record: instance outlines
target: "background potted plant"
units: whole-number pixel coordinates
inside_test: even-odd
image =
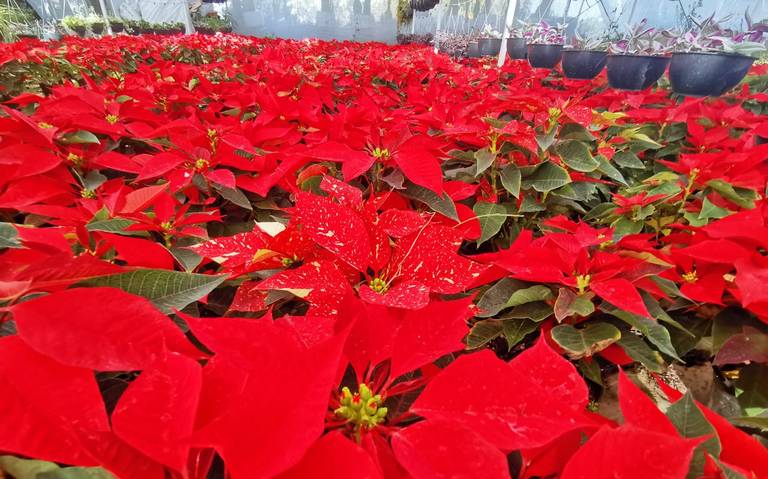
[[[155,26],[154,24],[145,20],[141,20],[139,28],[140,28],[140,32],[143,34],[152,34],[156,33]]]
[[[156,25],[156,33],[164,35],[171,35],[175,33],[175,25],[171,22],[165,22]]]
[[[606,65],[608,54],[608,48],[611,42],[605,37],[601,38],[589,39],[582,37],[577,32],[570,44],[564,48],[562,55],[562,68],[565,77],[573,79],[591,79],[598,75]]]
[[[497,55],[501,47],[501,41],[502,34],[494,29],[490,24],[486,24],[481,32],[477,43],[478,43],[479,52],[481,56],[490,56]]]
[[[766,51],[763,34],[768,30],[768,25],[752,25],[747,16],[748,32],[738,32],[720,28],[719,23],[711,16],[699,25],[697,29],[688,31],[678,36],[675,40],[676,51],[672,56],[669,72],[670,83],[674,92],[685,95],[696,96],[719,96],[734,87],[746,76],[757,55]]]
[[[232,30],[231,23],[228,17],[222,18],[214,12],[196,20],[194,24],[196,31],[207,34],[219,32],[224,33],[230,33]]]
[[[607,61],[607,73],[609,85],[614,88],[625,90],[644,90],[658,81],[666,69],[670,59],[667,55],[672,48],[671,35],[667,32],[647,26],[647,18],[643,20],[631,29],[628,37],[611,44],[610,51]]]
[[[61,19],[61,25],[67,30],[76,34],[81,37],[85,36],[87,25],[85,19],[81,17],[77,16],[67,16]]]
[[[36,17],[34,13],[31,9],[17,5],[16,3],[0,2],[0,40],[8,42],[14,41],[18,38],[24,38],[25,32],[35,21]]]
[[[524,30],[520,28],[514,28],[508,27],[509,36],[507,39],[507,53],[511,59],[523,59],[527,58],[527,43]]]
[[[215,30],[209,26],[207,20],[206,22],[207,17],[203,17],[202,19],[194,21],[194,25],[195,31],[201,34],[211,34],[215,33]]]
[[[125,25],[122,19],[114,17],[109,17],[108,19],[113,33],[119,33],[124,31],[125,27]]]
[[[86,19],[87,25],[91,32],[97,35],[99,35],[103,33],[105,25],[104,24],[103,18],[96,16],[91,16]]]
[[[126,32],[132,35],[137,35],[140,33],[139,28],[139,21],[135,20],[125,20],[124,23],[124,27]]]
[[[466,52],[466,56],[469,58],[478,58],[482,56],[480,50],[478,41],[471,41],[467,43]]]
[[[555,67],[561,59],[564,41],[564,32],[566,25],[561,24],[554,26],[547,23],[543,21],[529,26],[525,34],[528,46],[527,51],[529,63],[535,68],[546,68],[550,69]]]
[[[435,39],[437,43],[439,51],[456,58],[465,57],[469,57],[473,58],[479,56],[479,52],[477,44],[472,35],[468,34],[440,32],[436,35]]]

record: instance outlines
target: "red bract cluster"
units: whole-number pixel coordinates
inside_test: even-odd
[[[22,458],[0,466],[15,476],[26,466],[128,479],[204,478],[535,478],[767,478],[768,452],[758,438],[766,432],[768,353],[768,205],[765,198],[768,174],[768,79],[758,66],[735,93],[718,99],[677,98],[663,87],[631,93],[609,89],[603,77],[584,83],[511,61],[500,69],[481,59],[458,62],[416,46],[271,40],[221,36],[135,37],[7,44],[0,47],[0,387],[0,452]],[[710,368],[710,397],[680,377],[688,366]]]

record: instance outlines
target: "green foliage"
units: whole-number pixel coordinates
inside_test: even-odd
[[[15,41],[20,31],[24,30],[24,28],[35,20],[35,14],[30,9],[20,7],[17,5],[4,2],[0,2],[0,36],[2,40],[8,42]]]

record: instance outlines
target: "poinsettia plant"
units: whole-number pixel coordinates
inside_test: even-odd
[[[678,100],[663,88],[631,94],[605,88],[605,78],[577,83],[515,61],[495,70],[478,61],[458,62],[422,47],[218,36],[74,38],[48,43],[29,40],[0,46],[0,358],[0,471],[12,477],[180,478],[185,479],[358,476],[376,478],[491,477],[767,477],[765,381],[768,339],[766,162],[768,146],[754,141],[766,132],[766,69],[757,66],[742,89],[725,98]]]

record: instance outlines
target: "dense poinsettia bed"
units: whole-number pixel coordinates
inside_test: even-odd
[[[492,478],[519,477],[610,478],[768,478],[768,416],[768,205],[766,201],[768,79],[757,69],[735,94],[717,99],[672,98],[665,88],[628,93],[607,88],[603,78],[581,83],[513,61],[500,69],[483,62],[458,63],[423,48],[362,44],[263,40],[234,36],[179,36],[18,43],[0,46],[0,412],[0,467],[17,477],[43,467],[42,478],[114,475],[126,479],[193,478]],[[680,377],[695,367],[711,371],[707,396]]]

